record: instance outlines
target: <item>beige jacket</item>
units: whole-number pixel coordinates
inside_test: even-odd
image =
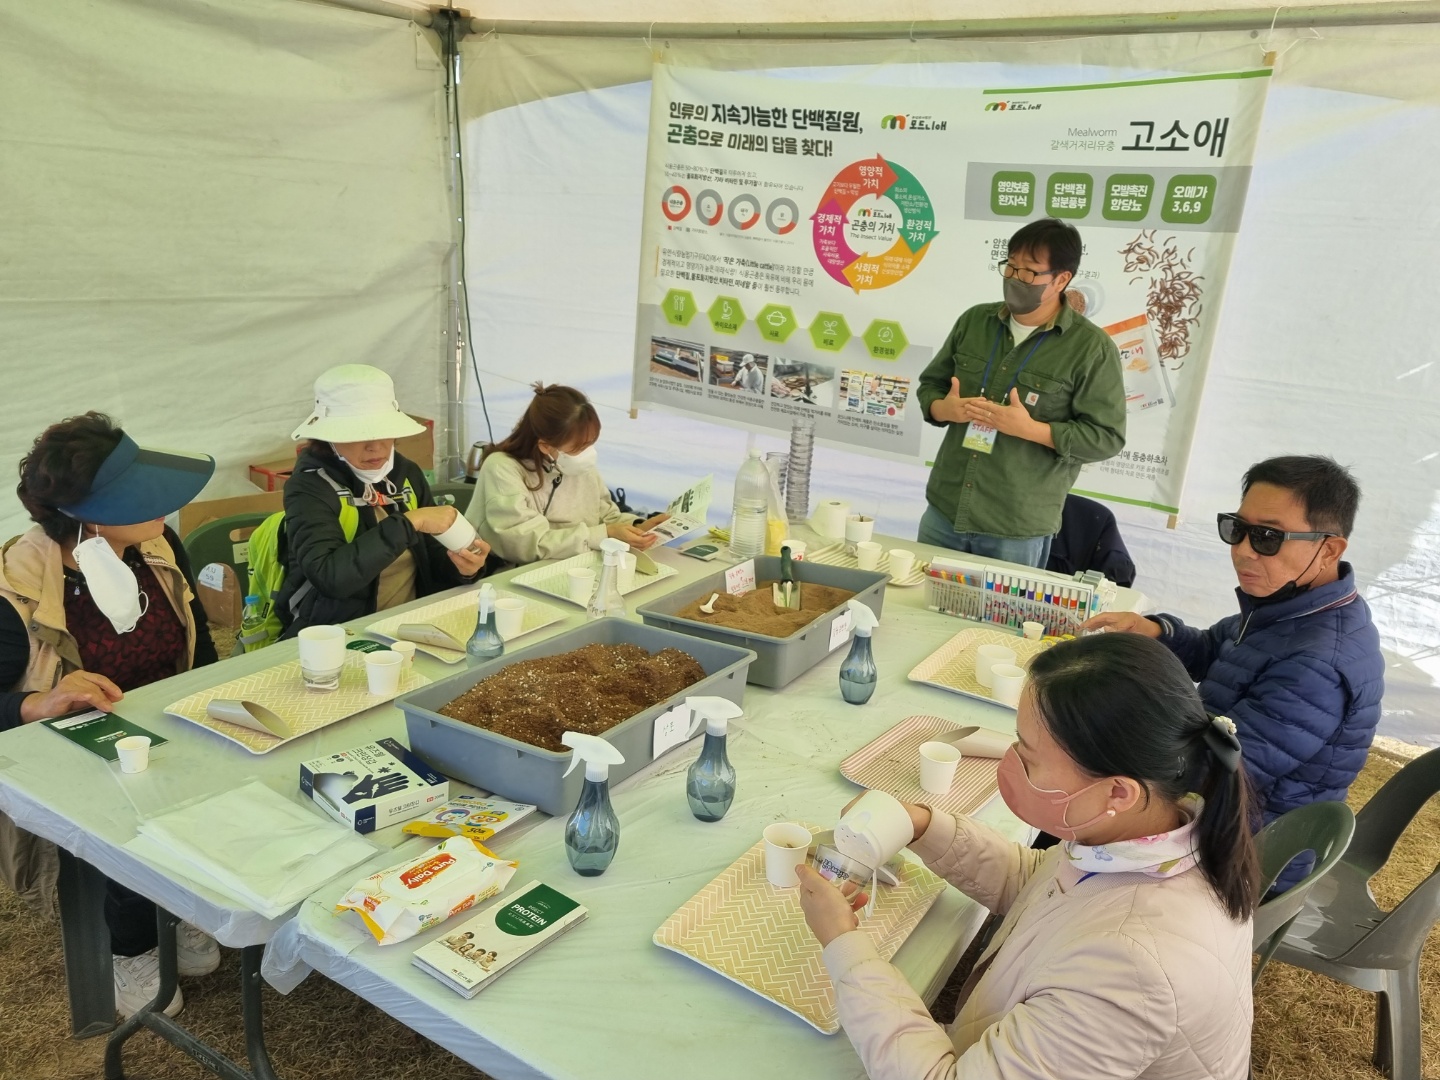
[[[834,939],[822,954],[837,991],[840,1019],[872,1080],[926,1080],[987,1078],[1020,1080],[1145,1078],[1151,1080],[1242,1080],[1247,1076],[1251,1027],[1251,923],[1230,920],[1198,868],[1164,880],[1137,874],[1096,874],[1085,879],[1061,859],[1062,847],[1039,853],[1007,841],[992,829],[938,812],[914,849],[932,869],[981,904],[1006,916],[993,940],[978,961],[955,1021],[948,1031],[932,1021],[926,1006],[892,965],[880,959],[866,936],[855,931]]]
[[[591,469],[563,475],[554,469],[541,476],[538,490],[528,487],[525,480],[535,483],[535,473],[507,453],[491,452],[485,456],[466,515],[481,536],[502,559],[513,564],[526,564],[540,560],[566,558],[597,548],[607,535],[606,525],[623,520],[598,471]]]

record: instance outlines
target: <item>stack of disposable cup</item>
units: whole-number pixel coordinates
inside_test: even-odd
[[[803,523],[809,519],[810,480],[815,424],[812,417],[796,417],[792,423],[785,490],[786,513],[791,523]]]

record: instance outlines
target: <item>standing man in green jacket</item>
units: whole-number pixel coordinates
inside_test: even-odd
[[[982,303],[964,312],[918,381],[917,396],[927,421],[947,429],[926,489],[927,507],[919,526],[918,541],[1025,565],[1045,567],[1052,537],[1059,529],[1065,496],[1085,463],[1108,459],[1124,448],[1126,405],[1120,357],[1111,338],[1065,303],[1065,291],[1080,266],[1082,244],[1076,228],[1053,218],[1025,224],[1009,241],[1007,258],[997,266],[1003,280],[1004,303]]]

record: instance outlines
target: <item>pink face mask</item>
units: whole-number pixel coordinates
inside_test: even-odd
[[[1103,779],[1070,794],[1060,790],[1037,788],[1030,780],[1025,767],[1013,745],[1002,758],[997,770],[998,787],[1003,800],[1013,813],[1022,821],[1049,834],[1071,841],[1076,839],[1076,831],[1085,829],[1109,817],[1113,817],[1115,812],[1109,809],[1087,821],[1071,825],[1067,820],[1069,803],[1086,792],[1109,781]]]

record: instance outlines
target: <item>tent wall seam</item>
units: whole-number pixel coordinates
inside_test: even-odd
[[[413,22],[423,27],[431,27],[434,20],[433,11],[420,8],[409,7],[389,0],[304,0],[306,2],[341,8]]]

